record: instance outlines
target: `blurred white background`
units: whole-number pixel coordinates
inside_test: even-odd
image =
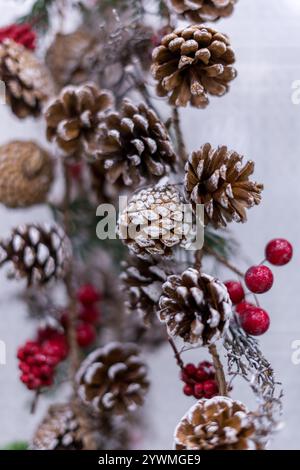
[[[287,238],[293,243],[295,251],[294,261],[285,267],[274,269],[275,281],[273,289],[261,298],[262,306],[269,311],[272,322],[270,330],[261,340],[263,351],[274,366],[278,380],[282,381],[284,389],[284,429],[273,439],[270,449],[300,449],[299,421],[300,417],[300,366],[293,365],[291,359],[291,342],[300,338],[299,244],[300,156],[300,105],[291,104],[292,83],[300,78],[300,0],[239,0],[233,16],[218,23],[216,27],[229,35],[237,54],[238,78],[232,83],[231,92],[221,99],[212,99],[209,107],[203,111],[188,109],[180,111],[190,151],[208,141],[214,145],[225,144],[256,162],[256,179],[265,184],[262,204],[249,212],[249,222],[245,225],[236,225],[232,227],[233,234],[240,243],[242,252],[251,262],[260,262],[263,257],[264,246],[269,239],[279,236]],[[7,281],[0,272],[0,339],[7,343],[7,365],[0,365],[0,416],[1,422],[0,445],[16,439],[27,439],[48,404],[42,399],[36,416],[30,416],[28,406],[31,395],[19,381],[15,356],[17,347],[30,337],[35,325],[26,321],[25,307],[13,297],[19,289],[17,284]],[[191,404],[193,400],[183,396],[177,370],[170,349],[166,347],[149,358],[153,383],[148,401],[147,436],[138,445],[143,448],[171,448],[173,430],[179,419]],[[0,105],[0,144],[16,138],[33,139],[45,143],[43,123],[29,119],[21,122],[15,119],[6,106]],[[10,227],[21,222],[47,220],[50,214],[43,206],[23,211],[0,208],[0,236],[6,234]],[[20,1],[0,0],[1,26],[7,24],[23,11],[30,1]],[[248,402],[247,388],[235,386],[234,396]],[[207,357],[203,351],[198,351],[184,358],[198,361]],[[241,261],[241,268],[247,267],[247,263]]]

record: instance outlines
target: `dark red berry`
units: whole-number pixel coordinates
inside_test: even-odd
[[[211,398],[216,395],[217,395],[219,391],[217,382],[214,380],[208,380],[204,382],[203,387],[203,393],[206,399],[207,398]]]
[[[203,367],[199,367],[196,372],[195,376],[196,380],[200,382],[208,379],[209,378],[209,374],[207,372]]]
[[[29,49],[34,50],[36,45],[36,34],[32,29],[30,24],[24,24],[14,24],[1,28],[0,29],[0,42],[6,39],[11,39]]]
[[[264,334],[268,329],[270,325],[270,320],[269,316],[267,312],[261,308],[257,307],[251,307],[246,310],[240,317],[241,325],[245,332],[250,335],[257,336]]]
[[[203,384],[201,383],[197,383],[196,385],[195,383],[194,390],[194,394],[195,398],[202,398],[203,394]]]
[[[293,255],[293,248],[291,244],[288,240],[278,238],[270,241],[267,245],[265,251],[265,255],[267,260],[272,264],[277,266],[281,266],[287,264],[291,259]]]
[[[251,292],[256,293],[264,293],[270,290],[273,284],[273,280],[274,280],[272,272],[267,266],[263,265],[259,265],[257,266],[253,266],[249,268],[245,275],[245,281],[248,288]]]
[[[235,310],[238,315],[242,315],[247,309],[255,306],[254,304],[244,301],[235,306],[237,307],[235,309]]]
[[[95,329],[91,324],[87,323],[81,323],[77,326],[76,330],[77,336],[77,341],[80,347],[85,347],[89,346],[95,341],[96,337],[96,333]]]
[[[99,323],[100,317],[100,313],[99,309],[92,305],[87,305],[89,306],[84,306],[79,315],[80,319],[84,322],[95,324]]]
[[[188,384],[186,384],[183,388],[183,393],[187,396],[192,396],[194,392],[193,388],[194,387]]]
[[[241,302],[244,298],[245,297],[245,293],[243,287],[241,283],[237,281],[229,281],[225,282],[225,287],[226,285],[231,300],[233,304],[237,304]]]
[[[79,301],[80,302],[84,305],[90,305],[100,300],[100,295],[93,285],[89,284],[88,284],[81,286],[79,290],[78,289],[77,297]]]
[[[197,371],[197,369],[195,365],[191,363],[187,364],[184,368],[184,372],[190,377],[196,376],[195,375]]]

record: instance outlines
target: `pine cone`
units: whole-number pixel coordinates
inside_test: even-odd
[[[190,409],[182,419],[175,430],[175,448],[178,450],[258,450],[260,446],[256,443],[255,426],[253,416],[242,403],[233,400],[227,397],[218,396],[211,399],[201,399]]]
[[[215,21],[221,18],[230,16],[233,12],[234,6],[237,0],[171,0],[171,4],[176,13],[183,15],[188,18],[191,22],[196,23],[210,21]]]
[[[197,345],[206,346],[215,342],[222,336],[228,327],[231,314],[231,303],[228,292],[224,284],[218,280],[206,274],[200,273],[195,269],[189,268],[180,275],[170,275],[163,287],[163,292],[159,302],[159,308],[158,315],[160,320],[166,324],[168,332],[171,336],[179,336],[186,342]]]
[[[128,343],[124,344],[118,343],[109,343],[109,344],[92,352],[83,362],[77,374],[78,390],[79,397],[83,400],[84,403],[89,404],[97,411],[105,411],[109,410],[117,414],[121,414],[134,409],[139,405],[143,405],[143,398],[149,386],[146,376],[146,368],[139,356],[139,351],[135,344]]]
[[[223,96],[229,89],[229,82],[236,77],[236,70],[231,66],[235,61],[234,52],[227,37],[211,28],[201,25],[193,25],[186,28],[179,28],[162,38],[161,45],[154,49],[153,56],[152,73],[159,82],[157,92],[159,96],[169,96],[170,105],[185,106],[189,103],[198,108],[204,108],[209,104],[208,94],[216,96]]]
[[[96,202],[99,204],[106,203],[114,204],[115,205],[122,190],[123,186],[119,184],[112,185],[106,178],[106,171],[104,167],[104,162],[100,160],[94,160],[96,161],[88,162],[87,166],[89,170],[90,181],[90,185],[96,198]]]
[[[185,190],[188,198],[194,207],[194,209],[196,204],[204,204],[205,214],[205,224],[211,223],[216,228],[221,227],[225,227],[227,223],[231,221],[244,222],[247,220],[246,213],[246,209],[259,204],[261,200],[261,193],[264,185],[249,181],[249,176],[254,172],[254,162],[248,161],[243,167],[242,162],[242,157],[238,153],[228,151],[226,146],[220,147],[216,150],[212,149],[210,144],[206,144],[197,152],[193,152],[186,164],[185,171]]]
[[[132,342],[136,344],[141,346],[143,350],[147,350],[150,352],[157,352],[157,349],[164,344],[166,344],[167,340],[166,332],[164,327],[161,323],[156,316],[151,319],[151,325],[146,326],[143,320],[139,316],[135,315],[130,315],[130,318],[124,318],[124,324],[122,327],[123,337],[124,341]]]
[[[0,202],[9,207],[25,207],[43,202],[46,197],[51,185],[53,177],[53,164],[51,158],[48,153],[32,141],[13,141],[0,147]]]
[[[77,87],[71,86],[63,88],[58,98],[57,98],[50,103],[45,111],[45,117],[47,125],[47,136],[49,141],[55,141],[57,145],[65,154],[70,155],[82,151],[89,140],[91,139],[98,125],[101,113],[111,106],[114,101],[110,92],[106,90],[99,90],[95,84],[91,83],[87,83]]]
[[[120,113],[116,112],[109,113],[99,127],[98,138],[94,144],[90,145],[89,152],[91,155],[104,161],[107,178],[111,183],[124,184],[127,186],[138,185],[146,181],[157,181],[163,176],[169,173],[170,169],[174,166],[176,158],[170,139],[169,135],[164,125],[159,119],[153,110],[149,108],[144,104],[135,105],[128,99],[124,99]]]
[[[12,266],[11,277],[22,278],[26,278],[29,286],[35,284],[44,284],[55,278],[60,278],[64,276],[68,270],[71,257],[71,245],[69,240],[62,229],[54,223],[45,223],[41,224],[35,224],[21,225],[14,229],[9,238],[0,240],[0,267],[9,261]]]
[[[42,64],[38,62],[33,53],[20,44],[15,43],[13,40],[5,39],[0,45],[0,79],[4,81],[6,88],[6,99],[15,115],[20,118],[31,116],[37,117],[41,114],[43,104],[54,94],[54,89],[52,81],[48,72]]]
[[[162,186],[157,185],[140,191],[134,194],[123,212],[119,215],[118,228],[119,236],[133,254],[142,258],[151,260],[151,255],[160,255],[166,257],[171,257],[173,248],[186,240],[186,228],[184,222],[184,205],[180,194],[175,187],[170,185]]]

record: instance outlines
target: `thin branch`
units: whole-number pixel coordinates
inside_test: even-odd
[[[218,261],[229,269],[240,277],[244,278],[244,273],[237,268],[224,257],[215,251],[211,248],[207,246],[205,246],[204,249],[205,252],[210,255],[215,257]]]
[[[172,348],[174,353],[174,356],[179,367],[182,369],[184,368],[184,363],[182,359],[173,339],[172,338],[168,336],[168,341]]]
[[[228,394],[227,387],[224,370],[219,356],[217,350],[216,346],[213,344],[208,347],[208,348],[213,360],[214,367],[216,372],[216,378],[218,383],[219,391],[220,395],[225,396],[229,395]]]
[[[182,165],[184,165],[187,159],[187,152],[185,144],[181,127],[180,119],[178,109],[175,107],[173,107],[172,112],[173,123],[175,131],[177,143],[178,152]]]

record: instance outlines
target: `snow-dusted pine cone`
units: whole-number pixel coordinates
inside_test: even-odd
[[[162,186],[157,185],[140,191],[133,195],[124,211],[120,214],[118,224],[118,232],[120,237],[132,253],[142,258],[147,259],[151,258],[151,255],[158,255],[166,257],[170,257],[175,246],[185,241],[188,229],[184,223],[184,205],[182,197],[175,187],[170,185]]]
[[[12,270],[8,273],[11,277],[27,279],[28,285],[39,284],[44,284],[53,279],[58,279],[64,277],[68,270],[72,254],[71,244],[70,241],[62,229],[54,223],[35,224],[21,225],[12,230],[11,234],[8,238],[0,240],[0,267],[7,263],[11,265]]]
[[[54,87],[50,75],[46,69],[36,58],[33,53],[23,46],[9,39],[5,39],[0,45],[0,80],[4,81],[5,87],[6,99],[12,110],[19,118],[24,118],[30,116],[36,117],[40,115],[44,104],[54,93]]]
[[[81,151],[87,146],[89,141],[94,138],[94,133],[99,123],[100,115],[113,104],[113,99],[111,93],[106,90],[101,90],[93,83],[86,83],[79,86],[68,86],[62,89],[59,96],[49,103],[45,111],[45,116],[47,127],[47,136],[49,141],[54,141],[57,145],[65,154],[70,155]]]
[[[215,21],[221,18],[229,16],[233,13],[234,5],[238,0],[170,0],[171,5],[176,13],[183,15],[188,18],[191,22],[196,23],[210,21]]]
[[[25,207],[43,202],[46,197],[51,185],[53,177],[53,163],[49,154],[38,145],[31,141],[13,141],[0,147],[0,202],[9,207]]]
[[[120,112],[109,112],[99,126],[97,139],[89,149],[90,154],[103,161],[107,179],[112,183],[121,183],[127,186],[136,186],[144,182],[156,181],[168,173],[175,163],[176,158],[167,129],[157,116],[154,111],[144,104],[135,105],[128,99],[124,99]]]
[[[119,343],[113,342],[92,352],[83,362],[78,372],[76,377],[78,384],[78,394],[85,404],[91,405],[95,411],[110,411],[116,414],[123,414],[128,411],[130,411],[143,404],[145,394],[148,388],[149,384],[147,380],[147,370],[139,355],[139,350],[136,345],[129,343]]]
[[[185,106],[189,103],[198,108],[205,108],[209,102],[208,95],[223,96],[229,89],[229,82],[236,77],[236,71],[232,65],[235,61],[235,56],[228,37],[207,26],[199,25],[194,25],[184,28],[179,28],[163,37],[159,46],[154,49],[153,56],[152,72],[155,78],[159,81],[157,89],[159,96],[169,96],[170,105]]]
[[[254,417],[243,404],[230,398],[221,396],[218,396],[211,399],[202,399],[195,404],[186,414],[175,429],[175,448],[178,450],[257,450],[261,447],[256,443],[256,431]]]
[[[263,185],[249,180],[254,170],[254,162],[248,161],[243,166],[242,161],[243,157],[237,153],[232,151],[228,151],[226,146],[220,147],[215,150],[208,144],[204,144],[200,150],[191,154],[185,168],[185,190],[188,198],[194,207],[197,204],[204,204],[205,224],[211,223],[216,228],[221,227],[225,227],[227,223],[232,221],[243,222],[247,221],[246,209],[259,204],[261,200],[261,193],[263,189]]]
[[[185,342],[193,344],[205,346],[216,342],[224,333],[228,326],[231,315],[231,303],[228,292],[224,284],[211,276],[204,274],[193,268],[189,268],[180,275],[170,275],[163,287],[163,292],[159,302],[159,308],[158,315],[160,320],[166,324],[168,332],[172,337],[180,336]]]

